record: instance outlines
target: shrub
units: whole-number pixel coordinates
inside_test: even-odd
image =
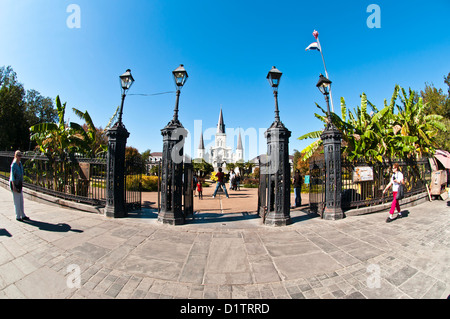
[[[145,191],[150,191],[148,192],[157,191],[158,189],[158,177],[156,176],[142,176],[142,190]]]
[[[156,176],[149,176],[143,175],[141,181],[142,191],[153,192],[153,191],[157,191],[158,187],[158,177]],[[139,177],[138,179],[136,175],[128,175],[126,178],[126,189],[129,191],[138,191],[139,189]]]

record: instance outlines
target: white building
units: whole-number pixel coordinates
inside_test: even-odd
[[[231,147],[227,146],[227,138],[223,116],[222,108],[220,111],[219,119],[215,136],[215,141],[214,146],[211,146],[207,153],[204,145],[203,134],[201,134],[199,146],[197,152],[197,158],[203,158],[213,166],[216,172],[219,166],[226,172],[226,163],[235,163],[244,160],[244,153],[240,131],[239,134],[237,145],[235,152],[233,152]]]

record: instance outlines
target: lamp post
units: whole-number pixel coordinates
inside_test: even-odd
[[[333,123],[331,118],[329,98],[329,89],[332,82],[321,74],[318,83],[315,85],[324,96],[327,106],[327,125],[321,136],[323,142],[325,159],[326,175],[325,200],[325,208],[322,217],[327,220],[336,220],[344,218],[344,215],[341,206],[342,181],[341,176],[341,142],[342,134]]]
[[[267,78],[273,90],[275,101],[275,120],[265,133],[267,139],[268,149],[268,164],[261,173],[268,175],[267,192],[267,214],[264,221],[265,225],[276,226],[282,226],[287,225],[291,222],[290,215],[290,176],[289,153],[289,139],[291,133],[280,120],[278,104],[278,88],[282,73],[276,67],[272,67],[267,76]]]
[[[176,87],[176,100],[174,112],[173,119],[172,121],[175,123],[179,123],[178,118],[178,113],[179,99],[182,87],[183,87],[187,80],[188,76],[183,64],[181,64],[178,68],[173,71],[173,75]]]
[[[125,204],[126,200],[125,195],[125,180],[124,176],[125,172],[125,154],[126,142],[129,134],[122,122],[123,107],[126,94],[134,82],[135,81],[129,68],[126,72],[119,77],[121,82],[122,93],[122,97],[118,120],[114,126],[108,130],[106,134],[108,138],[107,167],[106,181],[107,183],[106,206],[105,213],[107,217],[111,217],[118,218],[126,216],[126,209]]]
[[[127,92],[131,87],[134,82],[134,78],[131,74],[131,70],[127,69],[125,73],[120,76],[121,85],[122,89],[122,96],[121,105],[119,113],[118,120],[119,125],[123,125],[122,120],[123,109],[125,97]]]
[[[187,135],[187,131],[180,122],[178,118],[179,100],[181,90],[186,82],[188,75],[182,63],[179,67],[172,72],[176,87],[176,99],[173,118],[161,131],[163,138],[163,152],[161,170],[161,209],[158,215],[158,221],[165,224],[178,225],[184,224],[185,219],[182,208],[183,184],[183,152],[184,140]]]
[[[268,81],[271,86],[272,87],[275,100],[275,120],[276,122],[280,122],[279,112],[278,105],[278,88],[279,84],[282,74],[274,65],[271,70],[269,72],[267,76]]]

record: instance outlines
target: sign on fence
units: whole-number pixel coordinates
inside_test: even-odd
[[[304,181],[305,184],[310,184],[310,175],[306,175]]]
[[[369,181],[373,181],[373,168],[369,166],[358,166],[353,169],[353,177],[352,175],[353,182],[360,182]]]

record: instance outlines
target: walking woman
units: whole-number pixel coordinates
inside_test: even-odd
[[[22,188],[23,180],[23,167],[21,162],[22,154],[19,150],[15,152],[14,160],[11,165],[10,180],[10,187],[12,191],[15,208],[16,216],[16,220],[21,221],[30,219],[25,215],[24,210],[24,204]]]
[[[402,218],[399,202],[397,199],[397,193],[399,188],[401,184],[404,184],[403,174],[399,171],[399,164],[394,162],[393,166],[392,171],[393,169],[393,174],[389,183],[383,191],[383,195],[392,185],[393,189],[393,200],[389,214],[390,214],[386,221],[386,222],[390,222],[398,218]],[[396,208],[398,213],[396,217],[394,217],[394,214]]]

